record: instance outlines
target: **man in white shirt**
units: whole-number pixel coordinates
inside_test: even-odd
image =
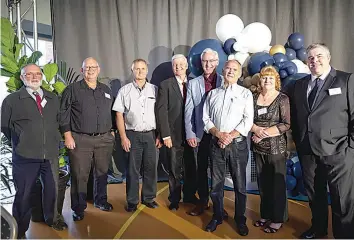
[[[210,133],[212,137],[210,146],[211,172],[212,183],[211,196],[213,203],[213,218],[207,226],[206,231],[211,232],[215,231],[218,225],[222,223],[223,219],[223,196],[224,182],[226,174],[226,166],[228,163],[233,182],[235,194],[235,214],[234,218],[240,235],[244,236],[248,235],[248,228],[246,224],[245,210],[246,208],[246,169],[248,158],[247,136],[252,126],[254,111],[252,93],[247,89],[238,85],[237,82],[242,73],[240,63],[235,60],[231,60],[226,62],[223,70],[224,84],[218,88],[211,91],[208,95],[204,105],[203,114],[204,129],[206,133]]]

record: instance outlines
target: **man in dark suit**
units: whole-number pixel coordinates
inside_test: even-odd
[[[179,202],[181,199],[181,182],[183,175],[183,169],[185,176],[183,190],[183,202],[197,203],[197,199],[195,195],[196,190],[195,181],[188,179],[189,176],[195,176],[195,171],[196,167],[194,163],[192,148],[186,144],[184,121],[184,109],[187,90],[187,78],[186,71],[188,67],[187,59],[181,54],[177,54],[172,57],[172,67],[175,77],[167,79],[161,83],[159,88],[156,109],[157,125],[165,146],[167,147],[167,156],[169,163],[169,188],[170,192],[169,199],[171,203],[169,207],[170,210],[177,210],[179,207]]]
[[[333,69],[330,65],[330,51],[324,44],[312,44],[307,48],[308,62],[311,74],[297,81],[288,91],[291,101],[292,123],[292,130],[303,173],[305,187],[309,200],[312,216],[312,227],[302,234],[300,238],[322,238],[327,235],[328,219],[327,184],[330,192],[332,211],[333,234],[335,238],[354,238],[354,160],[354,75]]]

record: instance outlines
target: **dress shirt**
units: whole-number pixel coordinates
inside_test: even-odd
[[[242,136],[247,136],[253,124],[254,112],[253,99],[252,94],[249,90],[235,83],[227,87],[224,85],[209,92],[203,110],[204,131],[208,133],[211,128],[216,127],[221,132],[225,132],[229,133],[234,130],[238,131]]]
[[[142,89],[139,88],[135,81],[127,84],[120,89],[117,96],[112,109],[117,112],[124,113],[125,126],[126,130],[131,130],[141,132],[150,131],[156,129],[155,109],[155,105],[157,94],[158,88],[154,85],[146,82]]]
[[[318,90],[314,101],[315,103],[316,101],[317,96],[321,89],[324,83],[326,78],[329,74],[331,70],[331,68],[328,69],[328,70],[324,72],[321,76],[317,77],[317,76],[311,75],[311,82],[310,80],[308,85],[307,92],[307,97],[308,97],[311,91],[315,86],[316,82],[316,79],[319,78],[320,79],[319,84]]]
[[[211,74],[207,79],[204,75],[203,78],[204,76],[205,86],[205,93],[207,94],[212,90],[216,88],[217,75],[218,74],[215,73]]]
[[[185,97],[183,91],[183,83],[186,84],[187,84],[187,75],[184,80],[181,79],[177,76],[174,77],[177,79],[177,82],[182,95],[182,97]]]
[[[40,87],[39,89],[35,91],[32,89],[28,87],[26,87],[27,92],[29,93],[32,98],[36,101],[36,98],[34,94],[33,93],[33,92],[37,92],[41,98],[42,99],[43,99],[43,95],[44,95],[43,91]]]

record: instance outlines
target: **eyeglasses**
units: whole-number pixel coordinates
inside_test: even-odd
[[[98,69],[98,66],[88,66],[84,68],[85,71],[94,70],[94,71]]]
[[[202,60],[202,63],[213,63],[219,60],[215,59],[211,59],[213,60]]]
[[[25,73],[24,76],[26,76],[28,78],[34,78],[37,77],[35,78],[40,78],[44,75],[40,72],[36,72],[38,73]]]

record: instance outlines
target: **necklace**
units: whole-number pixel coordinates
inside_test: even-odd
[[[279,92],[275,91],[273,92],[272,93],[263,95],[262,93],[260,94],[261,98],[261,102],[262,104],[266,104],[270,99],[274,99],[272,98]]]

